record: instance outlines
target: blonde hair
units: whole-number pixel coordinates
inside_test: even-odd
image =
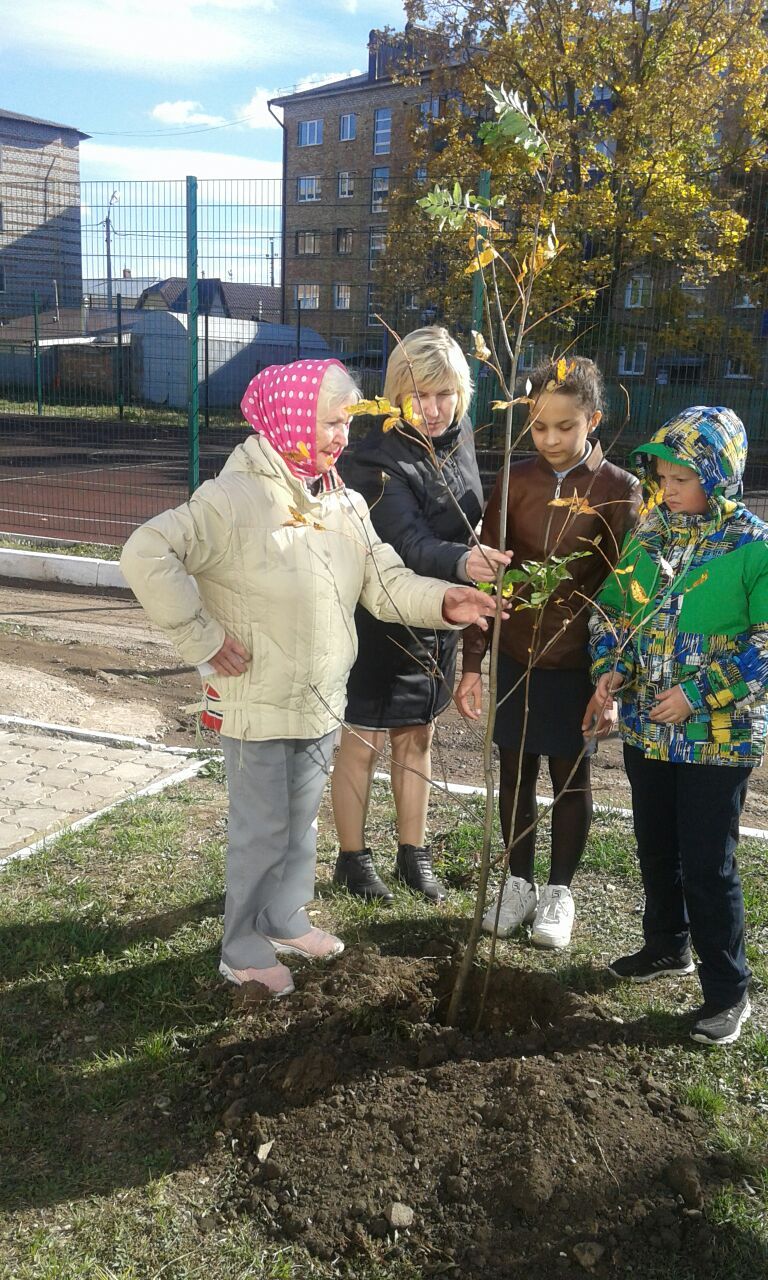
[[[320,385],[317,404],[317,418],[319,422],[331,417],[334,411],[355,403],[362,398],[362,394],[352,376],[344,366],[333,364],[326,369]]]
[[[428,326],[408,333],[393,351],[388,361],[383,394],[392,403],[400,406],[407,395],[415,395],[415,386],[425,390],[440,390],[449,383],[458,396],[456,417],[459,421],[466,412],[471,401],[473,389],[469,366],[461,348],[444,327]]]

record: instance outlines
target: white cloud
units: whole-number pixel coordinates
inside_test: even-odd
[[[318,25],[317,14],[294,8],[293,0],[207,0],[81,0],[41,0],[13,5],[0,1],[2,12],[0,45],[5,53],[17,47],[34,55],[39,62],[78,66],[115,75],[136,74],[169,77],[211,74],[224,68],[266,66],[292,58],[321,57],[340,57],[348,47],[348,34],[328,24]]]
[[[347,72],[314,73],[304,77],[290,89],[268,89],[261,87],[256,89],[248,102],[235,109],[235,117],[251,129],[273,129],[278,127],[278,123],[267,107],[268,102],[276,97],[285,95],[290,92],[298,92],[350,77],[360,75],[360,71],[355,69]],[[274,109],[279,112],[280,108]]]
[[[226,122],[225,117],[212,115],[202,111],[202,103],[192,100],[180,100],[159,103],[152,110],[150,114],[152,118],[164,124],[175,126],[195,125],[202,126],[213,126],[222,124]]]
[[[84,182],[91,181],[119,182],[124,181],[182,181],[189,173],[201,179],[268,179],[278,182],[281,177],[281,162],[228,153],[179,148],[125,146],[111,145],[88,141],[80,145],[81,175]]]

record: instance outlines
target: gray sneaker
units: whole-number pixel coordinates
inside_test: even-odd
[[[740,1037],[742,1024],[751,1016],[751,1005],[746,991],[741,999],[733,1006],[719,1009],[711,1004],[705,1003],[697,1013],[696,1021],[691,1034],[692,1039],[701,1043],[712,1045],[733,1043]]]

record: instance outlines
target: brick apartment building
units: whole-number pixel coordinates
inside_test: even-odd
[[[336,353],[355,366],[380,367],[386,348],[386,334],[372,317],[382,302],[382,284],[377,267],[385,247],[390,192],[406,183],[418,186],[426,181],[426,173],[409,165],[411,129],[439,114],[440,101],[430,90],[430,67],[439,55],[434,34],[408,23],[403,34],[369,33],[367,73],[273,100],[273,105],[283,108],[283,320],[295,324],[298,303],[303,320],[327,338]],[[400,331],[408,331],[422,321],[418,296],[407,280],[387,283],[388,312]],[[408,82],[394,78],[408,65]]]
[[[79,143],[89,136],[78,129],[0,109],[0,322],[31,312],[33,292],[37,291],[41,308],[79,306],[82,295],[81,221],[80,208]]]

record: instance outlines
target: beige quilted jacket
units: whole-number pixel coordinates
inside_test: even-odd
[[[345,709],[347,676],[357,654],[354,608],[360,601],[377,619],[443,629],[442,599],[449,584],[413,574],[375,532],[362,496],[342,488],[313,497],[263,438],[254,434],[234,450],[219,477],[203,484],[186,504],[153,518],[134,532],[124,547],[121,563],[124,575],[150,618],[168,635],[185,661],[201,665],[218,651],[226,633],[239,640],[251,653],[251,661],[242,677],[213,677],[204,683],[204,700],[221,720],[221,733],[238,739],[317,738],[337,727]]]

